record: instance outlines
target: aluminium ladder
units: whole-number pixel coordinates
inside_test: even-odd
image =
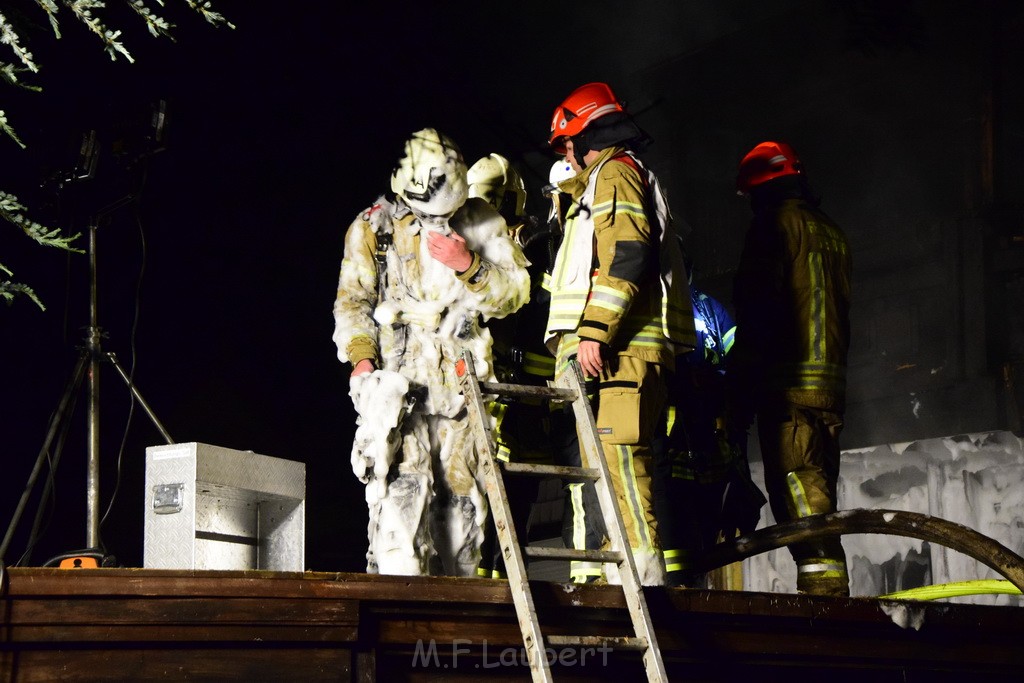
[[[633,556],[629,549],[625,527],[611,488],[608,465],[598,436],[590,403],[585,393],[581,369],[574,359],[570,368],[548,387],[478,382],[470,353],[466,353],[455,367],[461,382],[491,509],[533,681],[553,682],[546,646],[600,646],[641,651],[647,679],[661,683],[668,680]],[[562,561],[585,560],[617,564],[634,635],[625,637],[543,635],[528,580],[524,556]],[[594,483],[610,542],[610,550],[584,550],[520,546],[506,495],[502,469],[511,474],[558,477],[566,481]],[[592,467],[570,467],[499,462],[484,400],[485,395],[516,399],[533,398],[572,403],[579,434],[582,459]]]

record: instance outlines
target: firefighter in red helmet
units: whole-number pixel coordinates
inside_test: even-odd
[[[565,231],[549,278],[551,301],[545,339],[556,358],[555,373],[565,372],[574,356],[595,390],[597,428],[612,475],[611,479],[642,582],[647,585],[664,583],[664,566],[653,508],[651,439],[665,400],[664,371],[673,367],[676,353],[695,344],[694,322],[685,269],[665,199],[655,175],[634,154],[636,148],[647,140],[606,83],[588,83],[574,90],[552,114],[549,144],[567,159],[577,174],[557,186],[573,198],[565,220]]]
[[[765,485],[773,513],[778,523],[835,511],[840,459],[838,438],[843,427],[847,357],[850,337],[849,319],[851,259],[845,233],[818,207],[819,202],[809,186],[800,160],[790,145],[783,142],[763,142],[754,147],[740,162],[736,184],[738,192],[749,199],[753,213],[735,279],[733,299],[737,328],[730,364],[732,419],[744,430],[756,419],[765,475]],[[850,593],[844,549],[838,537],[827,540],[792,544],[789,548],[798,567],[797,589],[803,593],[845,596]]]

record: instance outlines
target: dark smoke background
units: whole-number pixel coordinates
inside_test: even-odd
[[[848,446],[1013,426],[1000,369],[1018,357],[1020,325],[1007,315],[1022,276],[1018,245],[1021,174],[1006,160],[1021,157],[1022,87],[1009,75],[1020,72],[1021,10],[1013,2],[637,2],[592,2],[572,7],[530,2],[482,9],[469,3],[440,3],[404,13],[398,5],[372,13],[341,3],[310,3],[301,10],[225,0],[216,4],[238,27],[213,29],[185,12],[178,13],[177,44],[130,30],[124,37],[138,63],[113,62],[68,18],[61,41],[54,42],[32,2],[12,3],[40,24],[32,36],[43,94],[12,94],[3,107],[29,147],[23,153],[5,141],[0,186],[33,206],[35,219],[82,232],[90,215],[129,194],[137,201],[114,212],[98,231],[100,313],[104,350],[116,352],[175,441],[195,441],[307,463],[307,567],[318,570],[362,571],[366,517],[362,491],[347,462],[355,420],[347,394],[347,369],[335,360],[331,312],[345,226],[383,190],[407,134],[434,125],[458,140],[469,162],[494,150],[516,162],[533,193],[531,209],[553,159],[544,147],[551,109],[576,86],[592,80],[609,81],[656,140],[646,157],[660,174],[705,289],[726,301],[749,210],[731,191],[736,162],[756,141],[787,138],[801,151],[826,207],[851,237],[857,269]],[[78,353],[87,316],[87,259],[37,247],[11,229],[0,230],[1,261],[38,292],[49,309],[42,313],[24,299],[0,311],[2,492],[0,518],[6,530]],[[130,394],[111,367],[101,369],[101,494],[106,548],[127,566],[141,566],[145,447],[163,442],[138,405],[126,433]],[[33,564],[85,543],[85,396],[80,391]],[[58,191],[46,180],[75,166],[82,134],[94,129],[103,148],[95,178]],[[5,560],[13,564],[24,549],[41,481]],[[151,106],[166,103],[166,139],[148,141]]]

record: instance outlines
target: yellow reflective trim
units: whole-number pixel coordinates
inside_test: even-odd
[[[595,285],[591,288],[595,292],[600,292],[608,295],[614,298],[619,298],[625,300],[629,298],[629,296],[618,289],[605,285]]]
[[[613,202],[611,200],[598,203],[594,204],[591,208],[592,216],[604,215],[610,213],[613,205]]]
[[[817,557],[813,558],[808,558],[801,561],[801,566],[807,566],[816,563],[826,563],[838,566],[844,566],[846,565],[845,561],[841,559],[824,557],[820,558]]]
[[[677,415],[677,407],[673,404],[669,404],[666,409],[666,428],[665,432],[666,436],[671,434]]]
[[[834,363],[822,362],[817,362],[809,360],[787,363],[781,363],[776,366],[783,372],[790,374],[818,375],[825,376],[830,375],[841,376],[845,374],[845,366]]]
[[[642,343],[650,345],[661,346],[665,345],[665,338],[661,335],[653,335],[646,333],[640,333],[632,337],[629,342],[630,345],[637,343]]]
[[[602,285],[594,285],[591,289],[590,302],[601,301],[606,302],[624,309],[632,299],[630,295],[614,288]]]
[[[839,576],[845,576],[847,572],[845,561],[835,560],[821,558],[817,559],[813,562],[798,565],[798,574],[807,574],[812,573],[821,576],[826,576],[830,577]]]
[[[524,353],[522,370],[528,374],[543,377],[549,377],[554,374],[555,366],[555,359],[550,356],[544,356],[529,352]]]
[[[825,358],[826,347],[825,331],[826,327],[825,312],[825,305],[824,278],[822,262],[822,256],[820,252],[812,252],[807,255],[809,272],[811,301],[810,301],[809,338],[809,347],[813,360],[820,361]]]
[[[844,254],[847,252],[847,247],[846,242],[841,233],[831,226],[808,220],[807,225],[809,232],[815,235],[818,239],[818,244],[823,250],[833,252]]]
[[[595,297],[590,300],[589,304],[593,305],[596,307],[610,311],[616,314],[620,314],[624,313],[626,309],[624,306],[596,297]]]
[[[507,462],[510,460],[511,452],[510,448],[503,437],[501,429],[508,408],[507,404],[496,401],[487,402],[486,408],[489,414],[495,419],[494,430],[496,445],[496,457],[500,460]]]
[[[666,567],[666,571],[680,571],[686,569],[691,566],[692,552],[686,549],[669,549],[662,552]]]
[[[583,500],[582,483],[573,483],[568,485],[568,494],[570,499],[572,510],[572,537],[573,547],[578,550],[585,549],[586,543],[585,509],[584,511]]]
[[[567,219],[563,239],[563,245],[568,244],[573,244],[573,240],[577,227],[575,217]],[[560,266],[557,271],[552,273],[552,287],[557,283],[564,282],[564,275],[571,259],[567,258],[563,258]],[[558,260],[556,257],[556,264]]]
[[[570,564],[570,576],[574,583],[586,583],[588,578],[593,577],[601,577],[603,574],[603,568],[600,563],[596,563],[580,561],[572,561]]]
[[[651,546],[651,535],[641,503],[641,498],[633,465],[632,447],[628,445],[616,445],[615,449],[618,455],[618,464],[622,486],[628,509],[637,539],[641,546]]]
[[[727,355],[734,344],[735,338],[736,327],[734,326],[730,328],[722,335],[723,347],[723,354]]]
[[[549,314],[548,319],[549,326],[553,325],[561,321],[571,321],[572,327],[568,329],[575,329],[575,323],[581,316],[581,310],[567,310],[563,311],[552,309]]]
[[[367,265],[365,261],[361,259],[344,258],[342,261],[342,266],[345,270],[350,271],[354,269],[358,274],[358,278],[361,282],[365,279],[371,280],[375,280],[377,275],[376,267]]]
[[[696,474],[694,468],[681,464],[674,464],[672,468],[672,478],[692,481],[696,479]]]
[[[794,471],[786,474],[786,482],[795,505],[796,511],[798,517],[806,517],[814,514],[809,505],[803,485]]]
[[[624,202],[621,200],[614,203],[615,207],[615,216],[635,216],[639,218],[647,219],[647,212],[643,210],[643,205],[635,202]],[[605,213],[611,208],[611,202],[604,202],[599,205],[601,209],[599,212],[597,206],[594,207],[594,213]]]

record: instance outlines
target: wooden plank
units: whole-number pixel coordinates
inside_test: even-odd
[[[512,600],[507,582],[487,579],[444,577],[402,577],[349,573],[306,573],[258,571],[103,569],[66,570],[47,568],[9,568],[11,593],[25,596],[56,596],[83,592],[113,596],[152,596],[181,595],[213,597],[242,597],[256,595],[270,597],[314,599],[356,597],[360,599],[405,599],[415,601],[458,601],[468,594],[473,600],[503,602]]]
[[[181,643],[185,642],[231,644],[294,642],[305,643],[353,643],[359,640],[359,631],[357,626],[290,626],[259,624],[240,624],[225,626],[137,624],[120,626],[104,625],[90,626],[86,625],[70,626],[57,623],[44,626],[7,626],[0,629],[0,634],[11,644],[57,646],[70,643],[107,642],[114,643]]]
[[[0,681],[73,680],[77,670],[107,676],[106,667],[119,673],[108,680],[172,680],[183,663],[203,672],[190,680],[228,680],[226,670],[251,672],[234,659],[266,660],[267,672],[250,680],[279,680],[273,652],[285,661],[304,653],[294,680],[337,680],[313,665],[321,661],[333,676],[351,676],[354,662],[360,681],[477,680],[523,679],[525,670],[502,666],[484,671],[460,666],[458,671],[409,666],[417,644],[433,641],[452,656],[454,645],[472,650],[459,662],[485,665],[498,653],[522,644],[507,584],[491,580],[327,574],[162,571],[13,569],[7,591],[0,598]],[[1024,609],[947,603],[905,603],[872,599],[653,588],[646,591],[661,648],[672,679],[690,678],[726,665],[730,672],[778,679],[796,673],[847,675],[855,671],[876,683],[895,679],[884,677],[909,672],[923,681],[936,672],[986,672],[994,678],[1011,678],[1024,668],[1024,650],[1016,643],[1024,629]],[[624,600],[618,587],[531,582],[543,628],[549,634],[623,635],[629,632]],[[634,680],[636,660],[624,656],[601,668],[559,667],[557,679]],[[58,665],[72,673],[57,676]]]
[[[26,650],[15,654],[5,653],[0,658],[0,679],[8,683],[51,683],[56,680],[65,683],[123,683],[127,681],[200,681],[207,683],[258,681],[262,683],[333,682],[352,680],[351,653],[344,649],[271,648],[265,649],[198,649],[194,648],[129,650],[98,648],[94,649]]]
[[[47,600],[16,599],[11,601],[8,623],[34,624],[59,622],[66,625],[127,624],[143,623],[176,624],[200,623],[208,625],[238,623],[253,623],[358,624],[359,618],[358,602],[351,600],[293,600],[277,598],[270,599],[253,597],[225,599],[165,597],[161,598],[141,597],[129,601],[95,597],[75,598],[60,597]]]
[[[419,644],[431,642],[451,644],[457,641],[464,642],[468,645],[481,645],[485,642],[501,646],[522,645],[522,637],[516,622],[499,623],[480,621],[471,622],[437,619],[406,619],[404,620],[382,621],[376,630],[376,642],[389,646],[402,645],[414,648]]]

